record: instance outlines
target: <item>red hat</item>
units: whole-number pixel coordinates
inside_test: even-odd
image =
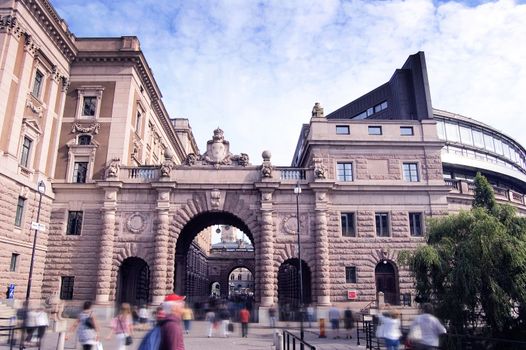
[[[166,296],[164,300],[166,302],[181,301],[185,300],[186,296],[182,296],[175,294],[170,294]]]

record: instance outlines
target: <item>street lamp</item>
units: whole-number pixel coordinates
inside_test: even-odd
[[[297,241],[298,249],[299,271],[298,277],[299,279],[299,289],[300,323],[300,339],[303,340],[304,338],[303,313],[303,307],[304,309],[303,300],[303,281],[302,270],[301,247],[300,233],[299,204],[299,196],[302,190],[298,181],[294,189],[294,192],[296,196],[296,207],[297,229]]]
[[[26,293],[26,305],[28,305],[30,297],[32,281],[33,270],[35,255],[37,236],[39,229],[39,221],[40,213],[41,209],[42,197],[46,190],[45,182],[41,179],[38,184],[37,188],[39,195],[39,201],[36,220],[37,226],[35,228],[35,232],[33,241],[32,252],[30,263],[29,275]]]

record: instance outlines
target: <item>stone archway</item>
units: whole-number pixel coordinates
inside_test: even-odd
[[[150,301],[150,270],[148,264],[143,259],[136,257],[131,257],[125,259],[119,268],[118,274],[116,300],[118,304],[125,302],[137,306],[149,303]]]
[[[280,312],[279,318],[284,321],[295,320],[299,320],[300,316],[300,307],[299,260],[296,258],[292,258],[283,262],[279,268],[278,273],[278,304]],[[307,263],[302,259],[301,263],[303,284],[303,305],[305,306],[311,304],[312,300],[311,277],[311,272]]]
[[[375,275],[376,291],[377,293],[381,292],[384,293],[384,300],[386,304],[397,305],[400,303],[399,292],[398,280],[398,276],[396,267],[393,262],[386,260],[382,260],[376,265],[375,270]]]
[[[206,273],[198,276],[192,275],[189,267],[191,263],[190,259],[194,253],[193,242],[196,236],[206,228],[215,225],[229,225],[235,227],[243,232],[248,237],[255,249],[255,240],[252,231],[244,221],[238,216],[226,211],[205,211],[195,215],[185,223],[178,236],[175,247],[175,265],[174,288],[176,293],[186,295],[189,301],[204,301],[208,299],[211,280],[208,275],[208,265],[206,268]],[[222,295],[225,288],[228,288],[228,281],[220,280],[221,289]],[[195,279],[199,279],[197,285]]]

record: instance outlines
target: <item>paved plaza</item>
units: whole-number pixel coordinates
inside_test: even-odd
[[[189,335],[185,335],[185,346],[187,350],[199,350],[203,349],[226,350],[275,349],[274,344],[274,330],[270,328],[257,324],[251,324],[249,330],[249,334],[247,338],[240,337],[240,325],[235,323],[235,332],[227,338],[221,337],[218,331],[212,338],[207,338],[207,323],[203,321],[194,321],[192,324],[192,330]],[[306,328],[305,337],[307,341],[318,349],[327,350],[344,350],[365,349],[364,342],[362,339],[362,346],[356,346],[356,332],[353,333],[353,339],[334,339],[333,334],[328,330],[328,338],[321,339],[318,337],[319,333],[316,328]],[[45,338],[42,345],[42,350],[55,350],[57,342],[57,333],[48,333]],[[104,350],[115,350],[117,347],[115,339],[106,340],[106,336],[109,332],[109,327],[104,327],[102,333]],[[136,350],[145,332],[140,331],[135,333],[134,338],[134,344],[127,348],[130,350]],[[80,345],[76,344],[73,334],[70,339],[66,342],[65,349],[81,349]],[[3,340],[0,349],[8,349]],[[287,326],[283,323],[281,326],[287,329],[291,329],[293,325]],[[294,333],[299,334],[298,329],[293,329]],[[283,328],[276,329],[281,333]]]

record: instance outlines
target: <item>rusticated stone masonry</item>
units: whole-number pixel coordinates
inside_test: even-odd
[[[103,209],[103,227],[100,239],[98,273],[96,291],[96,303],[104,303],[109,301],[112,268],[113,262],[113,251],[115,230],[116,210],[114,201],[116,196],[116,190],[112,190],[107,192],[106,198],[110,200],[110,202],[105,202]]]
[[[269,211],[262,211],[261,224],[261,239],[260,244],[261,248],[259,256],[260,258],[260,265],[261,277],[259,281],[259,285],[261,289],[261,306],[267,307],[272,305],[274,296],[274,284],[275,282],[273,265],[267,262],[273,261],[274,243],[272,211],[268,210]],[[261,263],[266,262],[268,263]]]
[[[157,217],[158,224],[154,239],[155,243],[155,250],[153,262],[153,272],[152,277],[153,295],[152,302],[157,303],[162,301],[166,292],[166,275],[169,246],[169,191],[160,191],[157,211],[158,219]]]
[[[326,210],[316,210],[316,219],[315,223],[316,227],[316,267],[317,271],[316,274],[318,279],[317,283],[318,293],[318,305],[330,305],[330,272],[329,249]]]

